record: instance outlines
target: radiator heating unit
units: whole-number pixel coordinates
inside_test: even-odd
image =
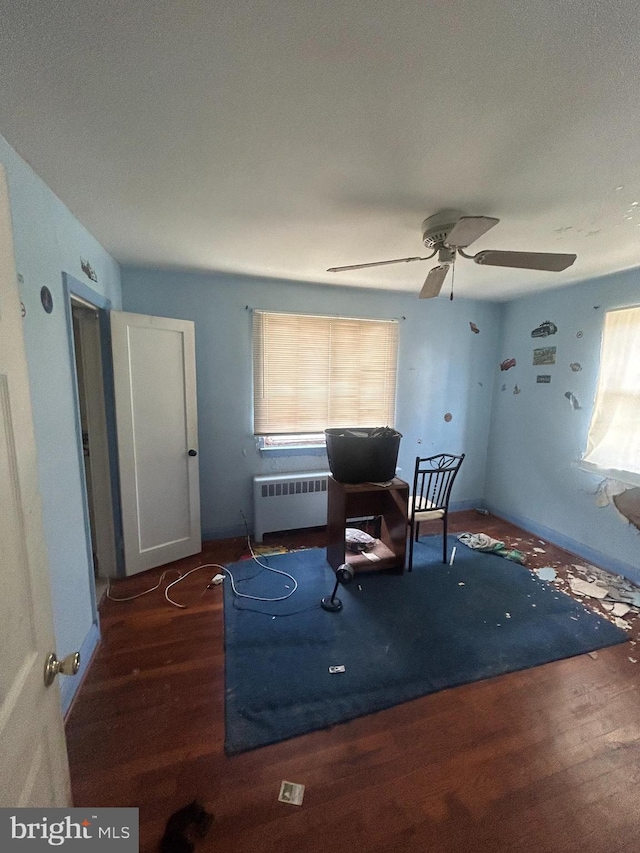
[[[256,542],[262,542],[264,533],[327,525],[327,479],[330,471],[313,471],[311,472],[281,473],[274,475],[253,476],[254,511],[254,538]]]

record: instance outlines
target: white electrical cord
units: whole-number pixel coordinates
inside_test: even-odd
[[[154,591],[159,588],[166,575],[173,571],[178,572],[179,580],[182,576],[181,572],[176,568],[172,569],[168,569],[163,572],[160,577],[157,584],[153,587],[135,595],[126,597],[116,598],[113,597],[110,592],[111,582],[111,578],[108,578],[106,594],[108,599],[117,602],[124,602],[133,600]]]
[[[257,564],[271,572],[285,576],[293,582],[293,588],[285,595],[273,598],[265,598],[242,593],[237,590],[232,573],[226,567],[219,564],[204,564],[196,567],[183,574],[176,568],[165,570],[154,587],[132,596],[120,598],[113,598],[110,593],[110,579],[107,586],[107,598],[113,601],[120,602],[130,601],[154,591],[159,588],[166,575],[170,572],[178,572],[178,578],[168,584],[164,591],[164,596],[169,603],[181,609],[186,609],[187,605],[181,604],[173,600],[168,594],[169,589],[185,579],[194,572],[206,568],[217,568],[229,575],[233,593],[238,597],[264,602],[273,602],[286,600],[294,594],[298,587],[298,582],[293,576],[286,572],[271,567],[259,560],[251,544],[250,537],[247,536],[248,545],[253,559]]]
[[[164,591],[165,598],[168,602],[177,607],[185,609],[189,606],[187,605],[181,604],[173,600],[168,594],[168,592],[171,587],[184,580],[192,573],[201,569],[210,567],[223,568],[217,564],[204,564],[190,570],[183,575],[182,575],[172,582],[168,584]]]
[[[274,598],[264,598],[241,593],[236,589],[233,576],[229,570],[224,567],[220,567],[230,576],[232,589],[236,596],[264,602],[272,602],[286,600],[294,594],[298,587],[298,582],[293,576],[283,571],[275,569],[260,561],[256,555],[252,547],[249,536],[247,536],[248,545],[254,561],[262,567],[270,571],[284,576],[290,579],[294,584],[293,588],[285,595]]]

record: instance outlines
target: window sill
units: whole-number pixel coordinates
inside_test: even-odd
[[[314,444],[312,445],[285,445],[279,446],[275,445],[271,446],[263,446],[259,447],[260,450],[268,452],[273,451],[285,450],[289,449],[298,451],[311,450],[326,450],[326,444]]]
[[[261,454],[265,454],[273,458],[282,457],[317,456],[326,456],[326,446],[316,445],[311,446],[272,447],[264,447],[258,448]]]
[[[594,464],[581,459],[577,464],[578,468],[582,470],[595,475],[604,479],[610,479],[619,481],[629,486],[629,488],[640,486],[640,474],[636,473],[612,469],[608,469],[600,468]]]
[[[311,455],[316,455],[318,451],[322,452],[326,451],[326,441],[323,433],[298,433],[300,434],[278,435],[256,435],[255,437],[258,450],[270,453],[277,451],[289,450],[294,451],[297,456],[311,450]]]

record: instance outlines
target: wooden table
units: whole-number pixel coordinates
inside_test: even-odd
[[[369,483],[350,484],[337,482],[333,477],[328,477],[327,560],[334,570],[347,561],[357,571],[372,571],[386,569],[395,569],[403,573],[405,562],[409,485],[404,481],[396,477],[386,486]],[[348,520],[365,517],[376,517],[380,519],[379,545],[369,553],[380,559],[373,561],[361,554],[345,551],[345,530]]]

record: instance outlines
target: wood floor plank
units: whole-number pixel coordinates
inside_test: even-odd
[[[209,836],[197,844],[196,851],[271,853],[434,851],[441,853],[548,853],[636,853],[640,821],[636,792],[640,776],[640,666],[633,665],[634,647],[626,644],[599,651],[596,659],[584,655],[441,692],[384,711],[231,758],[224,755],[224,632],[221,588],[202,591],[216,569],[202,569],[171,591],[187,609],[172,608],[159,590],[129,602],[102,601],[101,610],[102,642],[66,723],[75,804],[79,806],[134,806],[140,809],[141,851],[155,851],[168,815],[197,796],[217,815]],[[485,532],[526,553],[529,566],[554,565],[563,574],[577,558],[497,518],[466,512],[452,516],[451,531]],[[206,543],[202,554],[171,565],[185,572],[205,562],[225,564],[241,558],[248,551],[245,539]],[[267,536],[268,541],[288,547],[323,547],[324,530]],[[157,582],[165,567],[114,584],[112,596],[135,595]],[[303,807],[281,804],[276,798],[282,778],[307,785]],[[629,634],[632,642],[640,640],[635,621]]]

